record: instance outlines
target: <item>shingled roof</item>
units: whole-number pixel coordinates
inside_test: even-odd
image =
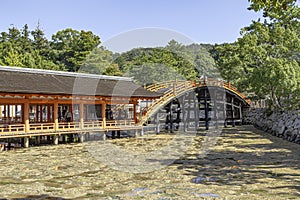
[[[127,97],[156,98],[160,96],[160,94],[146,90],[142,87],[134,83],[131,78],[88,74],[64,72],[61,72],[49,70],[44,70],[12,67],[0,66],[0,93],[47,94],[72,95],[83,95],[102,96],[109,97],[113,96],[122,97]]]

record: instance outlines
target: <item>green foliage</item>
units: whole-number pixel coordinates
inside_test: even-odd
[[[163,48],[140,48],[138,49],[134,49],[124,53],[119,57],[115,61],[123,72],[135,76],[133,77],[138,77],[138,73],[142,76],[149,76],[149,72],[154,73],[150,76],[156,77],[163,73],[165,73],[161,71],[164,67],[165,68],[176,72],[172,78],[172,79],[176,79],[178,77],[185,77],[185,79],[192,80],[197,77],[197,72],[194,67],[193,63],[188,62],[185,58],[167,49]],[[151,83],[156,82],[157,79],[153,79],[146,83]],[[139,67],[144,70],[140,71]],[[148,67],[150,69],[144,69]]]
[[[96,48],[97,48],[100,43],[100,38],[92,33],[91,31],[79,31],[68,28],[64,30],[58,31],[56,34],[52,35],[52,41],[50,42],[51,50],[50,55],[52,59],[56,61],[56,63],[65,66],[67,70],[71,72],[75,72],[79,70],[80,66],[84,63],[84,61],[90,52]]]
[[[111,65],[113,58],[113,53],[110,51],[103,48],[96,48],[88,54],[85,59],[82,65],[79,70],[80,72],[96,74],[104,74],[105,70]]]
[[[213,69],[215,65],[214,60],[206,49],[199,44],[183,45],[174,40],[171,40],[166,47],[156,48],[141,48],[133,49],[118,56],[114,61],[126,76],[132,76],[139,84],[149,84],[157,82],[177,79],[177,80],[181,79],[194,80],[204,74],[212,76],[214,71]]]
[[[44,37],[44,33],[39,26],[33,31],[29,31],[28,25],[24,25],[24,27],[20,30],[13,26],[8,29],[8,32],[2,32],[0,38],[0,64],[2,65],[23,67],[34,68],[46,69],[59,70],[64,70],[64,67],[56,64],[50,59],[48,55],[49,49],[49,44],[48,40]]]
[[[217,61],[218,67],[224,79],[236,83],[242,90],[254,93],[257,97],[269,99],[271,103],[271,109],[295,108],[294,99],[299,99],[300,73],[299,59],[300,49],[300,39],[299,20],[298,22],[294,11],[299,10],[298,6],[291,7],[288,3],[285,12],[277,12],[273,10],[272,20],[269,21],[265,20],[264,23],[259,22],[254,22],[250,25],[242,29],[240,38],[232,44],[224,44],[216,47],[218,60]],[[265,4],[253,4],[251,6],[258,6],[271,14],[269,6],[264,8]],[[289,16],[290,21],[286,23],[283,21],[287,18],[283,16]],[[259,3],[263,1],[251,1]]]

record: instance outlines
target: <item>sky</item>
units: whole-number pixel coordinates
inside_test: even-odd
[[[239,36],[240,29],[250,24],[252,20],[258,19],[262,14],[247,10],[249,6],[248,0],[0,0],[0,32],[7,31],[10,26],[14,26],[20,29],[27,23],[30,29],[34,29],[39,22],[48,39],[51,39],[51,35],[62,29],[70,28],[78,30],[88,30],[99,36],[104,46],[113,51],[124,51],[131,47],[152,46],[163,46],[173,38],[183,44],[196,43],[207,43],[214,44],[235,41]]]

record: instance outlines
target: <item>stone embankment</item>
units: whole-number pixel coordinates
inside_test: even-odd
[[[287,140],[293,142],[300,144],[300,110],[296,111],[273,112],[273,113],[268,115],[265,111],[264,109],[252,109],[248,111],[244,114],[244,116],[243,123],[247,124],[251,124],[255,126],[257,128],[269,133]]]

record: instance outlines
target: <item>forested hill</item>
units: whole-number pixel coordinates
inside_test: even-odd
[[[172,39],[165,47],[153,48],[136,48],[122,54],[113,61],[118,64],[119,68],[125,75],[133,77],[140,83],[145,83],[147,84],[160,81],[179,79],[195,80],[204,74],[210,74],[215,66],[215,62],[208,51],[200,44],[183,45]]]
[[[204,74],[209,74],[215,65],[215,61],[211,56],[207,49],[212,49],[213,45],[208,44],[204,45],[199,44],[183,45],[172,39],[165,47],[149,48],[141,48],[133,49],[121,54],[115,53],[101,47],[100,37],[89,31],[80,31],[69,28],[59,31],[52,35],[51,40],[48,40],[39,25],[33,30],[29,30],[29,26],[25,25],[20,30],[12,26],[6,32],[2,32],[0,36],[0,65],[7,66],[13,66],[44,69],[59,70],[73,72],[80,72],[109,75],[126,76],[132,76],[140,83],[152,83],[158,81],[173,79],[175,78],[192,80]],[[141,80],[140,74],[147,75],[147,79]]]

